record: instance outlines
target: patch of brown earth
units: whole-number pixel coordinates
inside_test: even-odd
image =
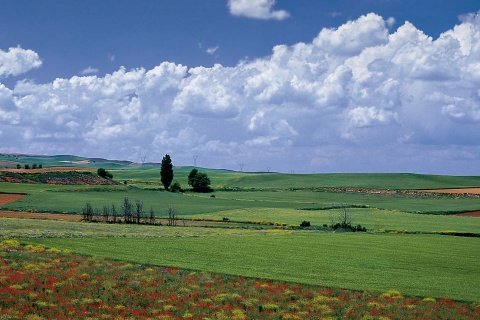
[[[0,194],[0,205],[4,205],[18,200],[27,196],[24,194]]]
[[[480,211],[474,211],[472,212],[467,212],[459,214],[455,214],[458,216],[462,216],[475,217],[480,217]]]
[[[0,168],[0,171],[10,172],[17,173],[41,173],[48,172],[69,171],[94,171],[97,169],[93,168],[78,167],[72,166],[60,166],[56,167],[52,167],[36,169],[26,169]]]
[[[480,188],[460,188],[456,189],[438,189],[424,190],[420,190],[421,192],[434,193],[454,194],[473,194],[480,195]]]
[[[11,211],[0,211],[0,217],[5,218],[9,218],[32,219],[43,219],[54,220],[75,221],[79,221],[82,219],[82,215],[64,214],[60,214],[38,213],[21,212]]]

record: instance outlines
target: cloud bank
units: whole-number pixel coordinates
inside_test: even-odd
[[[233,67],[216,66],[191,68],[166,61],[150,70],[122,68],[104,76],[76,76],[69,79],[57,79],[51,83],[39,84],[26,80],[18,82],[13,89],[0,83],[0,151],[95,156],[138,161],[145,155],[149,161],[160,161],[164,153],[170,153],[175,164],[191,165],[195,155],[199,166],[251,170],[270,170],[288,172],[378,172],[383,171],[458,174],[477,174],[480,155],[478,132],[480,121],[480,17],[473,15],[465,16],[461,23],[434,40],[407,21],[391,34],[388,29],[390,22],[375,14],[368,14],[334,29],[324,29],[310,42],[275,46],[270,56],[251,61],[244,61]],[[0,76],[18,75],[42,64],[34,51],[15,48],[6,52],[0,51]]]

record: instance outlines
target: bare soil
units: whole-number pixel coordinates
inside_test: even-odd
[[[33,219],[43,219],[54,220],[75,221],[80,221],[82,218],[82,215],[65,214],[39,213],[20,212],[14,211],[0,211],[0,217],[5,218],[10,218]]]
[[[457,214],[457,216],[463,216],[476,217],[480,217],[480,211],[474,211],[472,212],[464,212],[466,213]]]
[[[22,169],[6,168],[0,168],[0,171],[18,173],[38,173],[66,171],[94,171],[97,169],[93,168],[80,167],[70,166],[59,166],[57,167],[50,167],[38,169],[28,169],[20,168]]]
[[[457,189],[437,189],[425,190],[421,190],[421,192],[435,193],[454,194],[469,194],[480,195],[480,188],[461,188]]]
[[[0,194],[0,205],[4,205],[18,200],[26,196],[25,194]]]

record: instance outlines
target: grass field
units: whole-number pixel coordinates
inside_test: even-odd
[[[342,209],[331,208],[346,205],[354,224],[360,224],[368,229],[368,233],[272,229],[260,225],[224,228],[149,226],[76,222],[11,219],[0,219],[0,239],[16,238],[25,243],[35,243],[95,256],[105,256],[129,262],[171,266],[190,269],[350,289],[384,291],[395,288],[405,295],[418,295],[424,297],[442,297],[480,303],[480,237],[445,236],[438,234],[456,232],[480,234],[480,218],[455,216],[451,213],[480,210],[480,198],[460,195],[433,195],[396,193],[344,192],[327,188],[350,187],[364,189],[393,190],[409,190],[480,187],[480,177],[459,177],[405,174],[320,174],[304,175],[269,173],[247,173],[222,170],[199,169],[208,173],[215,192],[204,194],[188,192],[179,195],[163,191],[159,181],[159,167],[155,165],[134,165],[127,163],[97,159],[83,166],[101,166],[111,171],[119,184],[113,186],[56,185],[0,183],[0,192],[29,194],[24,198],[3,206],[2,209],[53,212],[79,213],[87,201],[98,209],[114,204],[119,207],[125,197],[143,202],[145,210],[153,208],[157,217],[164,217],[167,207],[174,207],[179,217],[198,219],[229,219],[233,221],[263,221],[298,226],[304,219],[316,226],[329,225]],[[80,157],[60,156],[54,159],[19,157],[18,161],[48,165],[58,165],[70,161],[83,161]],[[186,188],[188,174],[192,167],[175,168],[175,178]]]
[[[303,209],[313,209],[338,204],[367,205],[373,208],[404,211],[409,212],[444,213],[480,210],[480,202],[478,198],[444,195],[395,195],[371,194],[355,192],[315,191],[306,189],[293,191],[289,190],[280,190],[276,191],[251,189],[251,191],[226,191],[218,190],[211,194],[197,194],[187,193],[183,195],[123,185],[111,186],[71,186],[0,183],[0,192],[17,193],[26,193],[30,196],[4,207],[25,210],[34,208],[41,211],[73,212],[80,212],[86,201],[90,201],[95,206],[111,205],[113,203],[118,203],[125,197],[143,201],[146,207],[152,207],[162,212],[166,206],[175,205],[182,214],[210,213],[220,210],[259,207]],[[215,199],[210,198],[214,195]]]
[[[177,237],[143,238],[90,238],[74,239],[70,238],[28,239],[29,243],[43,244],[48,246],[96,256],[104,256],[132,262],[172,266],[183,268],[229,274],[360,290],[374,290],[379,292],[395,289],[406,295],[445,297],[458,300],[475,301],[480,297],[480,278],[472,276],[480,273],[480,239],[429,235],[396,235],[309,233],[268,232],[261,234],[254,232],[229,234],[227,229],[224,233],[206,237],[200,236],[190,236],[186,233]]]

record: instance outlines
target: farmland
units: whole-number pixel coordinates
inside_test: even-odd
[[[16,239],[22,243],[61,249],[96,258],[105,257],[132,264],[178,268],[192,272],[211,272],[217,274],[332,288],[366,292],[376,297],[393,289],[408,297],[461,300],[474,307],[468,311],[472,316],[480,299],[480,259],[480,218],[456,215],[463,212],[480,210],[480,198],[477,194],[445,193],[444,189],[480,187],[480,177],[460,177],[405,174],[315,174],[303,175],[272,173],[248,173],[223,170],[199,169],[208,173],[215,191],[211,193],[172,193],[164,191],[159,180],[159,167],[153,164],[137,165],[98,159],[87,161],[83,158],[62,156],[55,159],[51,157],[21,158],[14,160],[42,163],[45,171],[56,166],[74,165],[83,168],[105,167],[113,174],[115,184],[61,184],[0,182],[0,193],[27,195],[1,205],[1,209],[18,212],[78,215],[87,201],[95,208],[121,204],[124,198],[141,201],[146,209],[153,209],[157,218],[164,218],[166,209],[173,206],[179,218],[186,220],[177,227],[4,218],[0,218],[1,239]],[[345,209],[353,222],[367,228],[367,232],[356,233],[330,230],[327,226]],[[189,166],[174,169],[176,179],[186,189]],[[310,221],[311,228],[299,228],[301,221]],[[207,227],[195,225],[193,221],[206,221]],[[2,163],[15,163],[5,155]],[[425,191],[442,188],[441,192]]]

